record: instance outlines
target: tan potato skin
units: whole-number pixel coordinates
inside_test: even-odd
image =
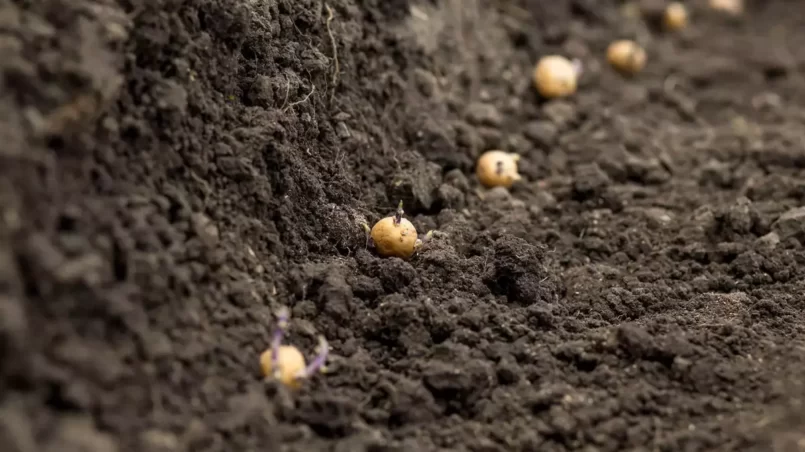
[[[518,172],[517,159],[517,155],[497,150],[485,152],[477,161],[476,170],[476,174],[479,180],[485,187],[490,188],[500,186],[510,188],[516,180],[521,178]],[[502,162],[502,169],[499,175],[497,169],[498,162]]]
[[[612,42],[607,50],[607,59],[611,66],[623,74],[632,75],[642,71],[646,65],[647,57],[645,50],[636,43],[629,40],[620,40]]]
[[[533,77],[535,85],[540,95],[546,98],[556,98],[569,96],[576,92],[577,86],[578,73],[572,62],[563,56],[555,55],[551,55],[541,58],[535,68]]]
[[[684,4],[678,2],[674,2],[669,4],[665,11],[663,18],[663,24],[665,28],[670,31],[676,31],[685,28],[688,23],[688,14]]]
[[[743,0],[709,0],[709,6],[713,9],[737,16],[743,13],[744,9],[744,4]]]
[[[370,233],[378,254],[384,257],[398,257],[404,259],[408,259],[414,252],[417,239],[417,231],[411,222],[403,217],[398,225],[394,223],[394,217],[387,217],[378,221],[373,227]]]
[[[285,345],[279,348],[278,359],[280,370],[280,382],[293,389],[298,389],[300,385],[300,381],[296,376],[304,369],[306,365],[304,357],[297,347]],[[266,377],[273,378],[273,367],[271,357],[271,350],[270,348],[261,354],[260,359],[260,363],[262,374]]]

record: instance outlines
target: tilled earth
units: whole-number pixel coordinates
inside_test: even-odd
[[[0,16],[0,445],[7,452],[246,451],[596,451],[805,450],[805,247],[805,46],[805,9],[799,1],[751,2],[743,18],[727,18],[691,1],[692,26],[678,34],[659,32],[617,2],[581,0],[1,0]],[[314,377],[295,393],[261,377],[257,359],[270,340],[276,310],[286,304],[294,313],[287,340],[312,355],[319,333],[332,343],[329,374]],[[363,225],[393,213],[399,199],[420,232],[436,231],[411,261],[378,258],[368,245]],[[585,64],[578,94],[547,103],[536,96],[530,77],[536,59],[551,52],[578,58]],[[493,147],[520,153],[523,182],[510,191],[481,189],[473,174],[474,158]],[[649,51],[649,65],[637,78],[620,77],[604,63],[607,44],[623,37],[639,40]]]

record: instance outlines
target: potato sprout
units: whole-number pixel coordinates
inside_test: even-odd
[[[672,31],[676,31],[685,28],[688,22],[688,13],[685,5],[679,2],[672,2],[666,7],[663,17],[663,24],[666,29]]]
[[[398,257],[404,259],[408,259],[415,251],[421,247],[422,241],[418,238],[416,229],[411,222],[403,217],[403,204],[401,200],[395,215],[381,219],[372,227],[370,234],[371,240],[378,254],[384,257]]]
[[[619,40],[610,44],[607,51],[607,60],[616,70],[625,75],[633,75],[643,70],[646,64],[647,58],[645,50],[632,40]]]
[[[292,389],[298,389],[301,385],[302,380],[309,378],[316,373],[325,371],[325,364],[330,347],[324,337],[320,337],[318,354],[310,364],[306,366],[305,359],[303,355],[297,347],[289,345],[282,345],[282,340],[288,325],[290,314],[287,308],[282,308],[277,315],[278,319],[277,326],[274,332],[270,348],[262,353],[260,357],[260,363],[262,374],[267,378],[274,378]]]
[[[545,98],[554,98],[565,97],[574,94],[577,89],[577,81],[581,71],[581,65],[579,61],[571,61],[563,56],[555,55],[549,55],[540,59],[534,71],[534,82],[539,93]]]
[[[514,182],[521,179],[518,170],[519,155],[498,150],[488,151],[481,155],[477,162],[476,169],[476,173],[479,180],[485,187],[490,188],[500,186],[510,188]]]

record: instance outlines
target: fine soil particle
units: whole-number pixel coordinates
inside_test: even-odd
[[[692,26],[678,34],[664,33],[630,16],[618,1],[444,0],[0,0],[0,445],[8,452],[249,451],[606,451],[803,450],[805,446],[805,210],[805,102],[803,5],[793,0],[748,2],[745,16],[733,19],[706,10],[705,2],[689,2]],[[332,344],[329,374],[312,377],[296,394],[260,377],[259,356],[269,343],[276,311],[283,304],[293,311],[288,341],[311,355],[321,334]],[[381,259],[368,246],[363,226],[393,213],[400,199],[418,232],[436,231],[412,260]],[[561,100],[541,101],[532,86],[533,64],[547,53],[579,58],[584,67],[577,95]],[[481,188],[474,176],[473,160],[490,148],[520,153],[522,181],[509,190]],[[645,72],[626,80],[605,64],[606,47],[621,38],[638,40],[649,52]]]

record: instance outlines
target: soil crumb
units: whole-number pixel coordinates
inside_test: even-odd
[[[614,1],[348,0],[9,0],[0,3],[0,443],[7,452],[262,451],[791,451],[805,448],[805,343],[805,160],[801,137],[805,119],[803,4],[789,0],[749,1],[740,18],[715,13],[703,2],[689,1],[690,25],[678,33],[665,33],[631,13],[641,9]],[[287,341],[311,356],[322,334],[331,344],[330,369],[292,392],[260,376],[259,356],[269,343],[278,307],[293,311]],[[400,200],[418,232],[435,231],[411,260],[381,259],[368,245],[363,227],[393,213]],[[578,60],[583,68],[576,95],[548,102],[539,98],[531,80],[535,62],[551,53]],[[474,159],[491,148],[519,154],[522,179],[511,189],[484,189],[475,178]],[[635,39],[649,54],[645,71],[623,78],[605,63],[606,48],[616,39]]]

